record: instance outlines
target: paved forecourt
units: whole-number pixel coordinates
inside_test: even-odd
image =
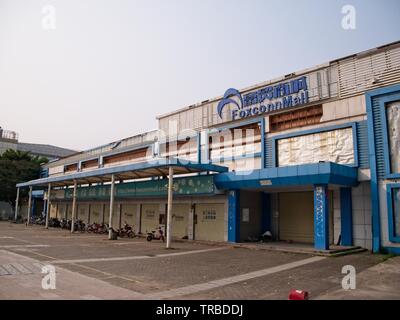
[[[165,249],[165,244],[159,241],[148,242],[144,239],[131,239],[121,238],[116,241],[107,240],[107,236],[84,233],[70,234],[67,230],[51,229],[46,230],[40,226],[27,226],[5,222],[0,222],[0,299],[7,299],[186,299],[287,299],[287,294],[292,287],[310,291],[312,298],[331,290],[339,290],[342,277],[341,270],[343,265],[353,264],[359,272],[380,262],[381,257],[367,253],[335,258],[316,257],[312,255],[237,248],[224,244],[215,244],[211,245],[187,242],[173,242],[173,249]],[[42,267],[49,264],[56,268],[56,290],[44,290],[41,285],[44,275],[40,272]]]

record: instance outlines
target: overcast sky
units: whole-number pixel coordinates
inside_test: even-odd
[[[220,95],[229,87],[242,88],[276,77],[400,39],[400,0],[331,1],[295,0],[247,0],[70,0],[0,0],[0,127],[18,132],[22,142],[44,143],[81,150],[157,128],[155,116]],[[356,8],[356,30],[345,30],[341,27],[342,5],[351,4]]]

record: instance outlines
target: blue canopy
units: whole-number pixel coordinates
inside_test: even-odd
[[[111,181],[111,176],[114,174],[117,180],[139,179],[160,176],[167,176],[169,167],[174,167],[174,174],[183,174],[203,172],[210,172],[221,173],[229,171],[227,167],[210,164],[203,164],[181,159],[171,158],[169,159],[161,159],[145,162],[123,165],[97,169],[84,172],[78,172],[66,175],[43,178],[17,184],[16,187],[20,188],[32,186],[47,186],[50,182],[52,186],[62,186],[73,185],[75,180],[79,184],[85,184],[106,182]]]

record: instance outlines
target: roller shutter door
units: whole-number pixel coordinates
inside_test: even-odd
[[[314,243],[314,215],[313,196],[313,192],[295,192],[291,193],[279,193],[279,214],[280,240],[297,242],[302,243]]]
[[[88,223],[89,213],[89,205],[87,204],[79,204],[77,207],[77,219],[80,220],[81,220],[86,224]]]
[[[292,193],[279,193],[279,224],[280,240],[291,241],[302,243],[314,243],[314,192],[296,192]],[[328,192],[329,218],[329,241],[332,245],[334,241],[333,222],[333,193],[330,189]]]
[[[57,203],[50,203],[50,216],[48,217],[55,218],[57,217]]]
[[[181,238],[187,236],[188,234],[187,230],[188,222],[188,218],[190,209],[190,205],[188,204],[173,204],[172,211],[172,233],[173,237]]]
[[[66,214],[66,203],[60,203],[58,204],[57,217],[60,219],[64,219]]]
[[[67,211],[67,219],[71,220],[72,218],[72,203],[68,203],[67,206],[68,206]]]
[[[143,233],[150,232],[155,229],[159,227],[159,214],[160,216],[159,209],[160,208],[159,204],[144,204],[142,205],[141,214],[141,232]]]
[[[221,241],[224,241],[224,230],[225,226],[224,217],[224,208],[225,208],[224,204],[196,204],[195,213],[196,214],[195,221],[195,239],[198,240]]]
[[[114,207],[112,223],[112,227],[115,229],[119,229],[120,227],[120,217],[121,213],[120,210],[120,206],[116,204],[115,203]]]
[[[102,204],[91,204],[90,217],[90,223],[102,223],[103,219],[102,212]]]
[[[114,205],[113,217],[112,226],[114,228],[119,228],[119,218],[118,205]],[[105,205],[104,214],[104,222],[105,224],[109,224],[110,206],[111,205],[107,204]]]
[[[130,225],[133,226],[135,225],[136,216],[137,206],[136,204],[123,204],[122,207],[122,211],[121,224],[124,225],[125,221]]]

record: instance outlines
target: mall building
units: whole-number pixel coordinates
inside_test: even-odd
[[[47,207],[50,217],[82,219],[86,222],[111,222],[112,227],[118,227],[126,221],[135,226],[136,231],[144,233],[166,223],[169,170],[173,167],[172,237],[193,240],[240,242],[256,240],[264,231],[270,231],[274,241],[310,244],[317,250],[328,250],[332,245],[359,246],[376,252],[383,251],[400,254],[400,43],[396,42],[293,73],[240,90],[230,88],[221,96],[158,116],[158,129],[71,155],[46,164],[47,177],[18,184],[16,188],[45,189],[48,201]],[[31,213],[29,204],[25,211]]]

